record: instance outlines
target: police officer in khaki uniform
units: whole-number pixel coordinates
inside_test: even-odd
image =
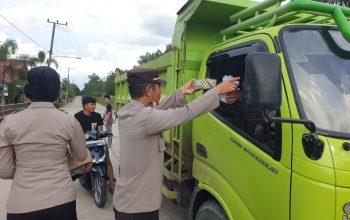
[[[129,86],[129,90],[132,100],[118,111],[118,120],[120,143],[119,171],[117,179],[116,188],[113,199],[116,220],[148,220],[159,219],[159,210],[162,198],[161,192],[162,180],[162,170],[164,159],[165,142],[161,133],[170,128],[175,127],[192,119],[200,115],[211,111],[219,106],[219,95],[239,91],[234,81],[240,78],[235,78],[221,83],[192,102],[187,104],[185,96],[197,91],[192,85],[193,80],[191,80],[172,95],[166,98],[160,103],[159,102],[161,93],[160,88],[160,84],[167,83],[159,78],[159,73],[153,69],[136,69],[128,72],[127,79]]]
[[[39,67],[31,69],[28,73],[28,83],[25,90],[27,98],[31,99],[31,105],[26,109],[6,117],[0,124],[0,178],[5,179],[13,179],[12,184],[7,203],[7,220],[35,220],[39,219],[52,220],[73,220],[77,219],[76,212],[76,195],[75,186],[72,181],[67,164],[67,147],[69,147],[72,155],[76,160],[83,161],[87,157],[87,153],[84,134],[78,121],[72,116],[55,108],[53,104],[58,98],[60,87],[60,81],[59,76],[56,71],[48,67]]]

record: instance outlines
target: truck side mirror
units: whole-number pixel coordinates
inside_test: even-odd
[[[248,54],[245,61],[245,78],[244,85],[245,105],[248,109],[255,110],[262,110],[266,120],[270,122],[304,124],[310,130],[310,134],[304,134],[302,141],[305,154],[312,160],[317,160],[321,158],[324,150],[324,142],[317,137],[316,127],[313,121],[302,119],[296,119],[273,117],[270,111],[273,110],[277,110],[281,104],[282,84],[281,63],[278,55],[270,53],[253,52]]]
[[[276,54],[269,53],[263,52],[253,52],[246,55],[245,66],[245,77],[244,86],[245,104],[248,109],[257,110],[275,110],[279,108],[281,104],[281,95],[282,91],[281,86],[282,82],[281,65],[280,57]]]

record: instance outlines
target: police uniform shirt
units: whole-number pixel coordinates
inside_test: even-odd
[[[73,201],[76,199],[75,185],[72,181],[67,164],[67,144],[73,157],[77,160],[82,161],[87,157],[87,153],[84,134],[80,125],[76,119],[72,116],[56,109],[52,103],[46,102],[34,102],[26,109],[8,116],[0,123],[0,178],[5,179],[13,179],[12,184],[7,203],[7,213],[25,213],[53,207]]]
[[[219,94],[214,90],[210,90],[192,102],[187,104],[183,94],[181,90],[177,90],[173,95],[168,97],[155,107],[145,105],[135,100],[131,100],[128,104],[121,108],[118,113],[118,121],[120,144],[119,171],[117,177],[116,188],[113,198],[113,204],[115,209],[120,212],[129,213],[151,212],[159,209],[161,204],[162,197],[161,190],[163,178],[162,171],[164,160],[165,140],[163,139],[162,132],[170,128],[175,127],[216,108],[219,106]]]

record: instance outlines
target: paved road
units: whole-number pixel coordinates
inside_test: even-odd
[[[76,181],[77,197],[77,204],[78,220],[95,220],[96,218],[101,219],[108,220],[112,220],[114,219],[112,203],[112,195],[108,194],[106,205],[102,208],[97,208],[94,203],[91,193],[87,191],[82,187],[80,185],[78,181]],[[179,207],[171,201],[163,197],[163,202],[162,206],[160,210],[160,220],[181,220],[186,219],[187,215],[187,210]],[[11,187],[11,181],[7,180],[0,180],[0,219],[6,219],[6,202],[9,191]],[[113,126],[113,144],[111,152],[111,160],[113,165],[115,171],[118,165],[119,147],[118,128],[116,122]],[[81,100],[78,96],[73,102],[65,106],[64,110],[71,114],[75,113],[82,109],[81,104]],[[102,114],[104,111],[104,107],[97,104],[96,111]]]

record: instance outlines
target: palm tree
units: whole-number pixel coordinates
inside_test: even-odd
[[[56,70],[59,66],[58,62],[55,58],[51,57],[51,64],[53,64],[56,68]],[[46,64],[48,64],[48,58],[46,61]]]
[[[20,55],[16,58],[20,60],[25,60],[27,62],[28,66],[32,67],[32,68],[37,66],[40,65],[47,64],[48,60],[46,59],[46,55],[45,51],[39,51],[36,57],[34,56],[26,55],[28,54]],[[51,63],[53,63],[54,64],[57,69],[58,67],[58,61],[53,58],[52,57]]]
[[[15,40],[12,40],[8,39],[0,45],[0,61],[3,61],[10,58],[11,55],[15,54],[18,48],[18,46]],[[5,76],[5,72],[8,71],[12,74],[12,79],[15,74],[16,74],[15,71],[12,71],[12,67],[10,63],[10,66],[6,67],[3,68],[3,77],[1,80],[0,86],[2,91],[1,92],[1,96],[0,103],[4,104],[4,96],[5,82],[4,84]]]
[[[38,62],[37,57],[32,56],[25,54],[24,54],[17,56],[18,61],[19,60],[23,60],[26,61],[27,65],[32,68],[37,66]]]
[[[10,58],[11,55],[15,54],[18,48],[18,46],[15,40],[13,40],[7,39],[4,43],[0,45],[0,60],[2,60]]]
[[[39,51],[37,55],[37,61],[42,64],[44,63],[46,59],[46,55],[45,51]]]
[[[46,55],[45,51],[39,51],[37,55],[37,62],[40,64],[48,64],[48,59],[46,59]],[[51,62],[56,68],[57,69],[59,65],[58,64],[57,60],[56,59],[52,57],[51,60]]]

